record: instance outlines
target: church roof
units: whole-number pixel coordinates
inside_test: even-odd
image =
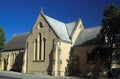
[[[69,36],[70,38],[72,35],[72,33],[75,27],[76,22],[69,22],[71,23],[67,23],[66,25]]]
[[[52,29],[55,33],[59,39],[70,42],[72,42],[71,40],[72,34],[76,26],[77,21],[75,22],[66,23],[66,24],[53,18],[46,15],[42,12],[43,13],[41,13]],[[95,44],[100,41],[98,40],[100,39],[96,38],[100,31],[101,27],[102,26],[98,26],[98,27],[89,28],[82,30],[77,39],[75,43],[74,42],[74,46],[84,45]],[[26,44],[26,40],[29,34],[30,33],[23,33],[25,34],[21,34],[15,35],[17,34],[13,35],[13,36],[6,46],[3,51],[13,50],[24,49]]]
[[[24,49],[26,44],[26,40],[29,34],[30,33],[25,33],[21,34],[14,34],[10,41],[8,42],[6,46],[3,50],[4,51],[16,50],[20,49]]]
[[[78,38],[75,43],[74,46],[85,45],[97,44],[97,43],[101,40],[97,37],[100,32],[101,28],[101,26],[97,26],[99,27],[94,27],[85,29],[82,31],[81,32],[78,37]]]
[[[46,15],[43,15],[53,30],[59,38],[66,41],[71,42],[69,35],[70,32],[71,34],[72,30],[74,28],[75,27],[73,25],[74,24],[69,24],[69,25],[67,23],[67,25],[64,23],[55,19],[50,17]],[[70,27],[68,30],[67,27],[69,26]],[[73,27],[72,29],[70,29],[72,26],[73,26]]]
[[[77,22],[78,21],[68,23],[64,23],[48,16],[43,13],[42,14],[46,20],[49,24],[50,26],[58,37],[63,40],[67,41],[72,42],[71,40],[72,34],[76,26]],[[99,33],[101,29],[101,26],[96,26],[98,27],[87,28],[82,31],[81,32],[78,37],[74,45],[74,46],[83,45],[97,44],[100,40],[97,38],[97,36]]]

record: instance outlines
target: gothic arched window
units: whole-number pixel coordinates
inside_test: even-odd
[[[42,47],[42,41],[41,37],[42,37],[40,33],[39,34],[39,58],[41,61],[41,57]]]
[[[34,60],[37,60],[37,40],[35,38],[34,47]]]

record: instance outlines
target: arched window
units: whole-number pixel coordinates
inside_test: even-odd
[[[37,40],[35,38],[34,47],[34,60],[37,60]]]
[[[41,37],[41,33],[39,33],[39,60],[41,60],[41,54],[42,50],[41,52],[42,48],[42,44],[41,46],[42,42],[41,44],[42,40]]]
[[[44,61],[45,59],[45,54],[46,50],[45,52],[46,48],[46,39],[44,37],[42,40],[42,49],[41,56],[41,60]]]
[[[43,38],[44,44],[44,49],[43,56],[43,60],[45,60],[45,56],[46,44],[46,40],[47,39]]]
[[[37,60],[44,61],[45,59],[46,45],[46,39],[44,37],[43,39],[41,33],[39,33],[38,36],[38,38],[34,40],[34,60],[36,61]]]

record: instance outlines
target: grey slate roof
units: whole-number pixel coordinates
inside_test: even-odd
[[[13,36],[9,42],[8,42],[6,46],[3,50],[3,51],[7,51],[20,49],[24,49],[26,44],[26,40],[29,34],[30,33],[22,33],[24,34],[20,34],[16,35],[17,34],[13,35]]]
[[[66,25],[69,36],[70,38],[75,27],[76,22],[69,22],[71,23],[67,23]]]
[[[59,38],[66,41],[71,42],[70,38],[69,37],[69,36],[66,25],[65,24],[65,23],[59,21],[46,15],[43,15],[47,21],[50,25],[51,27]]]
[[[77,21],[75,22],[66,23],[66,24],[55,19],[48,16],[43,13],[42,13],[44,17],[51,27],[58,37],[63,40],[67,41],[72,42],[71,39],[72,34],[76,26]],[[97,38],[96,38],[100,31],[101,27],[101,26],[97,27],[89,28],[83,30],[79,35],[79,37],[78,37],[76,42],[75,42],[74,46],[83,45],[95,44],[99,42],[100,40]]]
[[[99,42],[101,40],[96,36],[100,33],[101,27],[102,26],[97,26],[99,27],[94,27],[85,29],[80,33],[78,38],[74,45],[75,46],[84,45],[95,44]]]

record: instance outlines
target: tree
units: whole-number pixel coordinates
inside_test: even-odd
[[[102,24],[102,28],[100,33],[101,39],[101,44],[92,51],[94,52],[91,52],[91,54],[96,55],[96,54],[99,55],[102,60],[102,62],[106,62],[104,64],[107,69],[108,75],[109,78],[113,79],[112,72],[112,68],[111,70],[112,66],[112,62],[114,49],[118,48],[115,46],[119,45],[117,44],[120,43],[120,40],[119,40],[115,40],[119,38],[120,39],[120,10],[113,4],[111,4],[105,8],[103,14]],[[116,53],[119,53],[120,54],[119,52]],[[92,57],[91,59],[93,59]]]
[[[5,46],[4,43],[6,41],[5,36],[5,34],[1,26],[0,29],[0,52],[4,47]]]
[[[108,77],[110,77],[112,79],[112,74],[111,69],[112,65],[111,67],[112,63],[112,57],[113,59],[112,55],[113,57],[114,48],[116,48],[116,46],[118,42],[118,41],[115,40],[118,38],[117,35],[120,34],[120,12],[118,8],[113,4],[110,4],[109,6],[104,9],[104,11],[103,16],[104,16],[102,20],[102,28],[101,32],[102,38],[102,46],[106,51],[107,52],[102,51],[105,52],[102,54],[106,53],[106,56],[104,57],[106,62],[106,66],[108,69]]]

